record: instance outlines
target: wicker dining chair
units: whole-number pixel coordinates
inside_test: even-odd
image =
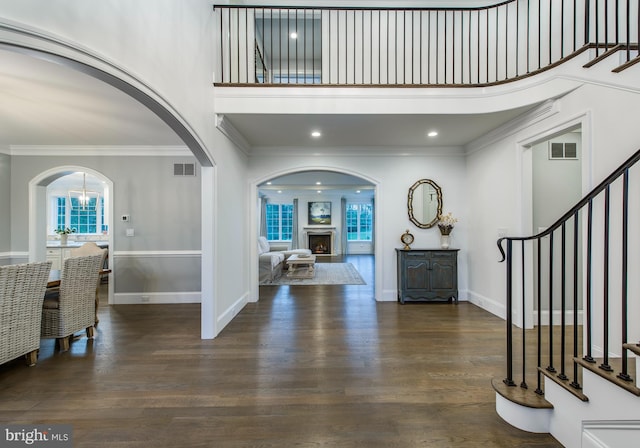
[[[70,253],[72,257],[81,256],[101,254],[103,258],[103,260],[100,266],[101,271],[104,268],[105,262],[108,256],[108,250],[100,247],[94,242],[86,242],[80,247],[71,249]],[[100,286],[102,279],[102,273],[98,279],[96,287],[95,296],[95,327],[99,323],[98,314],[99,300],[100,302],[99,292]]]
[[[87,337],[93,338],[95,333],[94,325],[95,321],[95,294],[99,273],[104,259],[102,253],[88,256],[72,257],[66,259],[61,275],[60,287],[58,296],[45,298],[42,310],[41,338],[56,338],[60,350],[65,351],[69,349],[70,337],[79,331],[86,330]]]
[[[27,363],[31,366],[36,364],[38,351],[40,346],[40,333],[43,301],[51,267],[51,262],[38,262],[34,263],[0,266],[0,364],[14,359],[25,354]]]

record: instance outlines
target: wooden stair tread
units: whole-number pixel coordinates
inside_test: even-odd
[[[537,394],[533,389],[527,389],[517,386],[509,386],[502,381],[504,380],[497,378],[492,378],[492,385],[495,391],[503,397],[508,400],[523,406],[539,409],[553,409],[553,405],[542,396]]]
[[[588,362],[581,358],[575,358],[576,361],[584,368],[611,382],[620,387],[637,396],[640,396],[640,388],[637,388],[634,381],[626,381],[618,377],[619,370],[614,368],[614,370],[610,371],[605,370],[599,367],[602,363],[603,359],[596,359],[595,363]]]
[[[569,380],[564,380],[558,377],[557,373],[550,372],[544,368],[537,368],[544,376],[560,386],[584,402],[589,401],[587,396],[583,393],[581,389],[578,389],[572,386]]]
[[[628,343],[627,344],[623,344],[623,348],[630,350],[632,352],[637,355],[640,355],[640,344]]]

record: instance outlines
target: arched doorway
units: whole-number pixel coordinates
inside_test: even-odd
[[[44,171],[32,179],[29,184],[29,261],[44,261],[46,257],[47,237],[48,233],[47,224],[47,187],[55,181],[69,175],[79,172],[86,173],[104,182],[104,190],[108,193],[104,195],[105,218],[107,229],[113,229],[113,191],[114,185],[112,181],[101,173],[85,166],[61,166]],[[108,285],[108,303],[113,303],[114,285],[113,278]],[[112,230],[107,233],[108,248],[114,248],[114,234]]]
[[[371,199],[371,203],[375,202],[373,209],[373,222],[379,222],[379,213],[380,205],[377,199],[380,187],[379,181],[361,173],[341,167],[308,166],[306,167],[298,167],[267,174],[252,182],[251,189],[251,202],[254,206],[250,208],[251,236],[250,246],[251,252],[251,294],[250,301],[257,301],[259,297],[259,279],[258,266],[257,239],[260,232],[259,225],[260,217],[259,202],[260,190],[266,186],[267,182],[277,179],[285,179],[292,182],[292,189],[297,192],[311,194],[306,198],[315,197],[322,197],[322,191],[331,203],[335,202],[338,197],[344,195],[348,189],[350,193],[357,195],[356,191],[366,189]],[[381,246],[380,233],[374,230],[371,242],[371,250],[374,256],[374,278],[381,278],[382,264],[377,261],[377,251]],[[380,282],[375,282],[375,300],[381,300],[382,295]],[[323,173],[329,178],[334,177],[333,184],[324,183],[316,178]],[[307,185],[301,185],[296,179],[307,178]],[[327,195],[330,190],[338,193],[329,196]],[[345,184],[345,179],[351,179],[350,184]],[[344,243],[335,244],[342,249]],[[306,208],[301,212],[306,216]],[[306,218],[301,217],[301,223]],[[309,201],[305,200],[305,206]]]
[[[0,49],[24,55],[33,58],[50,62],[101,81],[127,95],[145,107],[167,125],[184,143],[199,161],[201,166],[202,204],[202,244],[201,325],[201,338],[214,338],[218,332],[215,287],[214,253],[216,220],[213,198],[215,194],[216,176],[214,167],[215,163],[201,139],[180,114],[165,98],[135,76],[97,54],[68,42],[63,41],[40,32],[31,32],[28,27],[15,27],[9,24],[2,24],[2,30],[9,38],[0,38]],[[34,220],[29,226],[29,256],[33,259],[42,258],[45,247],[44,240],[39,244],[37,234],[45,235],[41,224]],[[47,181],[39,176],[34,180],[29,216],[37,217],[37,209],[43,206]]]

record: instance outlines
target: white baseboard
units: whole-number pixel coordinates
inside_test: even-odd
[[[477,306],[503,319],[505,319],[506,314],[505,305],[494,300],[471,291],[466,291],[467,300]]]
[[[229,307],[224,311],[218,319],[218,324],[217,326],[219,330],[218,333],[230,323],[233,319],[244,307],[248,302],[249,294],[248,292],[238,299]]]
[[[166,304],[189,303],[201,303],[201,291],[195,292],[163,292],[141,293],[115,293],[113,303],[114,305],[127,304]]]

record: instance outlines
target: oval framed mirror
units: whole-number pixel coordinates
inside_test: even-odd
[[[442,212],[442,197],[441,188],[433,181],[429,179],[421,179],[416,182],[409,188],[408,199],[408,213],[410,221],[419,228],[425,229],[430,228],[437,224],[438,217]]]

